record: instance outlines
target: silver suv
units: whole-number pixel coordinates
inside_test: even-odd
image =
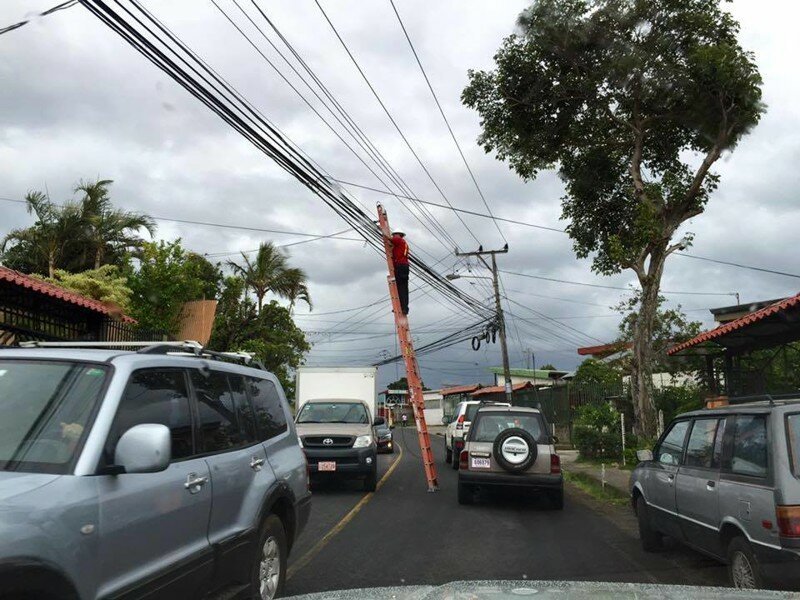
[[[200,598],[215,592],[249,592],[266,599],[281,594],[290,548],[309,517],[310,504],[307,469],[283,392],[276,378],[266,371],[221,361],[227,356],[211,354],[192,344],[181,347],[162,345],[131,351],[64,348],[0,349],[0,598],[99,598],[152,596],[174,598]]]
[[[530,490],[546,496],[555,509],[563,509],[563,477],[561,470],[560,458],[556,452],[543,415],[537,409],[496,405],[479,408],[475,414],[472,427],[466,436],[465,445],[459,456],[452,459],[459,461],[458,486],[458,500],[460,504],[472,504],[475,491],[484,488],[513,488]]]
[[[659,549],[665,534],[728,564],[731,583],[739,588],[760,588],[766,585],[797,585],[800,580],[800,402],[780,400],[751,402],[681,414],[670,424],[652,451],[640,451],[640,463],[631,475],[631,502],[637,514],[642,545],[647,552]]]

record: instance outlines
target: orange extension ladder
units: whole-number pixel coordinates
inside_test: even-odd
[[[410,399],[414,414],[423,464],[429,492],[434,492],[438,490],[438,479],[431,448],[430,439],[424,413],[424,403],[422,385],[406,315],[402,314],[396,282],[392,256],[391,231],[389,227],[387,214],[382,206],[378,204],[379,225],[383,234],[385,250],[389,274],[388,281],[390,295],[402,355],[405,363]]]

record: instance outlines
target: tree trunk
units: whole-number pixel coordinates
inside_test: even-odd
[[[630,381],[635,417],[634,431],[641,437],[654,438],[656,434],[657,418],[653,395],[653,368],[654,356],[652,342],[654,323],[658,307],[660,283],[666,256],[666,242],[651,253],[649,267],[646,276],[640,278],[640,284],[642,288],[640,304],[633,331],[633,339],[632,358],[630,366]]]
[[[55,277],[55,273],[56,267],[54,254],[51,252],[48,256],[48,268],[49,278],[53,279]]]
[[[102,246],[100,246],[96,249],[95,253],[94,268],[95,270],[100,268],[103,255],[103,250]]]

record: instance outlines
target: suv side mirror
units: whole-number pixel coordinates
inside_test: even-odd
[[[373,426],[377,426],[384,425],[386,422],[384,417],[376,417],[373,423]]]
[[[442,424],[447,425],[452,421],[450,420],[452,420],[450,416],[443,416],[441,420]]]
[[[636,453],[637,460],[641,462],[652,461],[653,459],[653,455],[652,451],[648,449],[638,450]]]
[[[559,439],[557,436],[553,435],[551,435],[550,438],[551,443],[554,445],[558,444],[559,443]]]
[[[164,471],[168,466],[171,459],[171,436],[169,428],[162,424],[141,424],[128,429],[120,438],[115,449],[115,465],[124,468],[124,473],[150,473]]]

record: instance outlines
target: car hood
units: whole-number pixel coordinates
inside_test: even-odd
[[[30,473],[24,473],[8,471],[0,471],[0,503],[42,487],[58,479],[61,475]]]
[[[645,584],[565,581],[473,581],[469,582],[454,582],[439,586],[413,586],[332,591],[291,597],[295,600],[374,600],[389,598],[396,600],[451,600],[455,598],[468,598],[472,600],[515,600],[522,596],[533,596],[558,600],[637,599],[655,600],[712,599],[772,599],[793,597],[790,592],[758,591],[745,591],[726,588]]]
[[[302,436],[315,435],[350,435],[354,436],[370,434],[373,431],[371,425],[367,424],[333,423],[297,423],[296,427],[298,435]]]

